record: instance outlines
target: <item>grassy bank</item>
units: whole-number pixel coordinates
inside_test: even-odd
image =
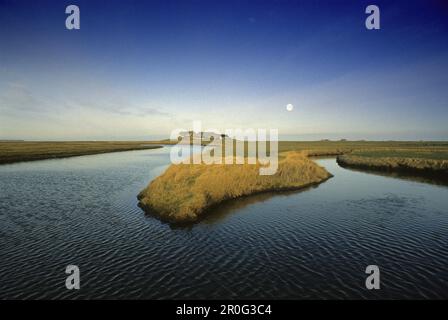
[[[335,155],[356,152],[362,152],[364,156],[369,153],[381,156],[394,151],[402,151],[400,157],[406,155],[419,158],[423,154],[431,155],[430,158],[438,157],[448,160],[448,142],[440,141],[354,141],[331,141],[324,140],[320,141],[279,141],[279,152],[288,151],[304,151],[308,152],[310,156],[318,155]]]
[[[137,150],[160,148],[161,146],[157,145],[158,142],[129,141],[123,142],[98,141],[92,142],[37,142],[15,141],[9,142],[0,142],[0,164],[5,164],[26,161],[60,158],[85,155],[89,155],[113,152]]]
[[[404,142],[398,141],[321,141],[317,142],[280,142],[279,150],[301,150],[309,156],[337,156],[337,161],[341,166],[354,168],[371,171],[378,171],[402,173],[409,173],[418,176],[436,178],[441,181],[447,180],[448,172],[448,142],[442,142],[418,141],[415,142],[409,141]]]
[[[307,158],[305,154],[298,152],[289,152],[281,155],[277,172],[271,176],[265,176],[259,175],[259,165],[202,165],[186,164],[172,165],[160,176],[154,180],[139,194],[140,206],[149,212],[156,215],[163,220],[176,223],[193,222],[199,219],[210,207],[223,201],[262,192],[299,189],[322,182],[332,176],[326,170]]]
[[[408,173],[424,176],[430,176],[441,181],[448,181],[448,163],[446,152],[424,152],[417,150],[394,150],[386,151],[383,150],[379,151],[360,151],[338,156],[337,161],[340,166],[375,171],[399,172]]]

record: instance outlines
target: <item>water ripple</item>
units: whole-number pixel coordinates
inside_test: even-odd
[[[137,206],[136,194],[167,167],[168,150],[147,150],[0,166],[0,289],[0,298],[37,299],[116,298],[155,299],[227,299],[260,298],[309,299],[448,298],[448,211],[448,188],[352,172],[338,167],[333,160],[320,160],[335,177],[318,187],[304,192],[259,195],[223,205],[198,224],[187,228],[173,228],[143,213]],[[364,289],[365,266],[376,263],[381,268],[382,290],[372,291]],[[76,264],[81,268],[82,289],[78,291],[65,290],[65,266],[69,264]]]

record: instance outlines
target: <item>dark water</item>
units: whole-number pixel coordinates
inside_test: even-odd
[[[334,159],[318,160],[335,176],[318,187],[301,192],[278,195],[260,195],[224,205],[202,222],[189,228],[175,229],[143,213],[137,206],[136,194],[153,178],[160,174],[168,164],[168,149],[158,149],[43,161],[0,166],[0,298],[289,298],[296,299],[319,298],[448,298],[448,188],[347,170],[338,167]],[[81,289],[75,292],[65,289],[65,267],[70,264],[79,265],[81,272]],[[381,289],[370,291],[364,287],[366,265],[377,264],[381,271]]]

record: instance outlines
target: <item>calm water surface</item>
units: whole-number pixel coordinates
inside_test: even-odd
[[[164,171],[169,162],[168,148],[117,153],[0,166],[0,298],[275,298],[301,299],[318,298],[448,298],[448,188],[439,186],[363,173],[340,168],[332,158],[317,161],[335,176],[318,187],[301,192],[255,196],[223,205],[198,224],[187,228],[175,229],[145,214],[137,205],[136,195],[152,179]],[[364,288],[365,266],[375,264],[381,267],[381,290],[371,291]],[[70,264],[79,265],[81,272],[81,291],[65,290],[65,267]]]

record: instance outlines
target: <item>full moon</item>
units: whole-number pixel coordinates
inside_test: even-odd
[[[294,107],[292,104],[287,104],[286,107],[287,111],[292,111]]]

